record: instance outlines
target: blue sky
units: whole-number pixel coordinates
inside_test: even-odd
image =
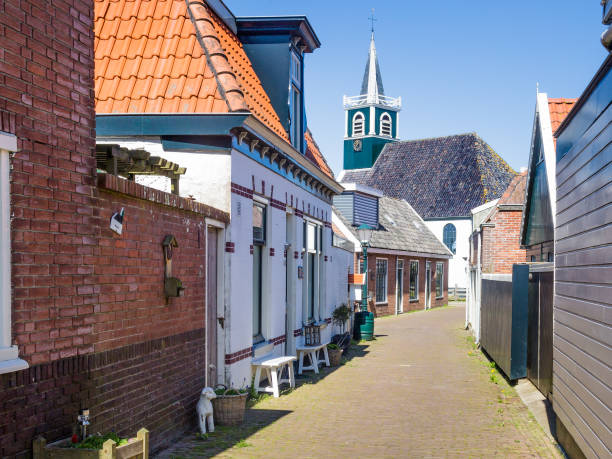
[[[321,48],[307,56],[305,84],[308,124],[334,172],[342,170],[343,121],[342,95],[358,95],[366,61],[370,35],[368,18],[374,6],[376,19],[376,43],[386,96],[402,97],[403,106],[400,118],[400,137],[404,140],[449,135],[466,132],[476,132],[486,141],[516,170],[527,164],[535,103],[536,84],[551,97],[579,97],[607,54],[598,39],[603,30],[600,0],[518,0],[502,2],[488,0],[452,1],[448,2],[403,0],[336,0],[301,2],[274,0],[226,0],[226,4],[236,16],[301,14],[309,18],[322,44]]]

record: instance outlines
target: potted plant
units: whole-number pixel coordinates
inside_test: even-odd
[[[337,344],[331,343],[327,345],[327,349],[330,363],[331,366],[339,366],[341,362],[342,353],[343,351]]]
[[[80,442],[76,438],[60,440],[50,444],[49,445],[43,437],[36,438],[33,443],[33,459],[53,458],[82,459],[111,459],[119,457],[128,459],[133,458],[141,458],[146,459],[149,455],[149,431],[143,428],[139,430],[135,438],[123,439],[113,433],[102,435],[98,434],[89,436]]]
[[[334,310],[332,314],[332,318],[333,322],[341,328],[343,335],[345,332],[345,325],[350,316],[351,311],[346,304],[342,304]]]
[[[247,389],[240,389],[228,388],[222,384],[218,384],[215,388],[216,398],[212,399],[213,409],[213,413],[215,424],[229,426],[240,425],[244,420],[244,416],[248,394]]]

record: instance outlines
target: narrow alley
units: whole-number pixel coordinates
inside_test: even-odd
[[[299,388],[276,399],[266,398],[247,413],[247,422],[239,429],[222,429],[207,440],[190,440],[165,452],[163,457],[359,457],[562,457],[557,449],[500,374],[491,374],[488,362],[480,352],[474,349],[463,326],[465,314],[463,305],[378,319],[376,323],[376,341],[358,348],[343,366],[324,373],[316,384],[308,384],[308,380],[298,380]]]

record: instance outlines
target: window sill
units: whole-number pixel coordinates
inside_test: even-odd
[[[0,349],[0,355],[2,355],[3,360],[0,360],[0,374],[4,374],[18,371],[23,370],[29,368],[29,364],[24,360],[17,358],[17,346],[11,346],[13,347]],[[4,358],[8,356],[14,356],[14,358]]]
[[[410,299],[409,302],[412,303],[416,303],[420,300],[417,298],[415,299]]]
[[[258,358],[273,352],[274,348],[273,344],[267,341],[260,341],[258,342],[253,344],[253,358]]]
[[[382,302],[376,302],[375,304],[376,306],[381,305],[388,305],[388,301],[384,301]]]

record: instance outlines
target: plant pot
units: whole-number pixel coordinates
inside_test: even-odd
[[[130,438],[127,444],[119,446],[112,440],[107,440],[104,444],[102,449],[89,449],[69,448],[70,443],[70,439],[66,439],[47,444],[46,440],[42,437],[35,439],[33,443],[33,459],[55,458],[78,459],[110,459],[119,457],[127,459],[134,458],[148,459],[149,455],[149,431],[143,428],[138,431],[136,438]]]
[[[235,426],[243,423],[248,393],[232,395],[218,395],[213,399],[211,400],[213,407],[213,416],[215,424],[229,426]]]
[[[341,364],[342,350],[343,349],[328,349],[328,354],[331,367],[332,366],[338,366]]]

